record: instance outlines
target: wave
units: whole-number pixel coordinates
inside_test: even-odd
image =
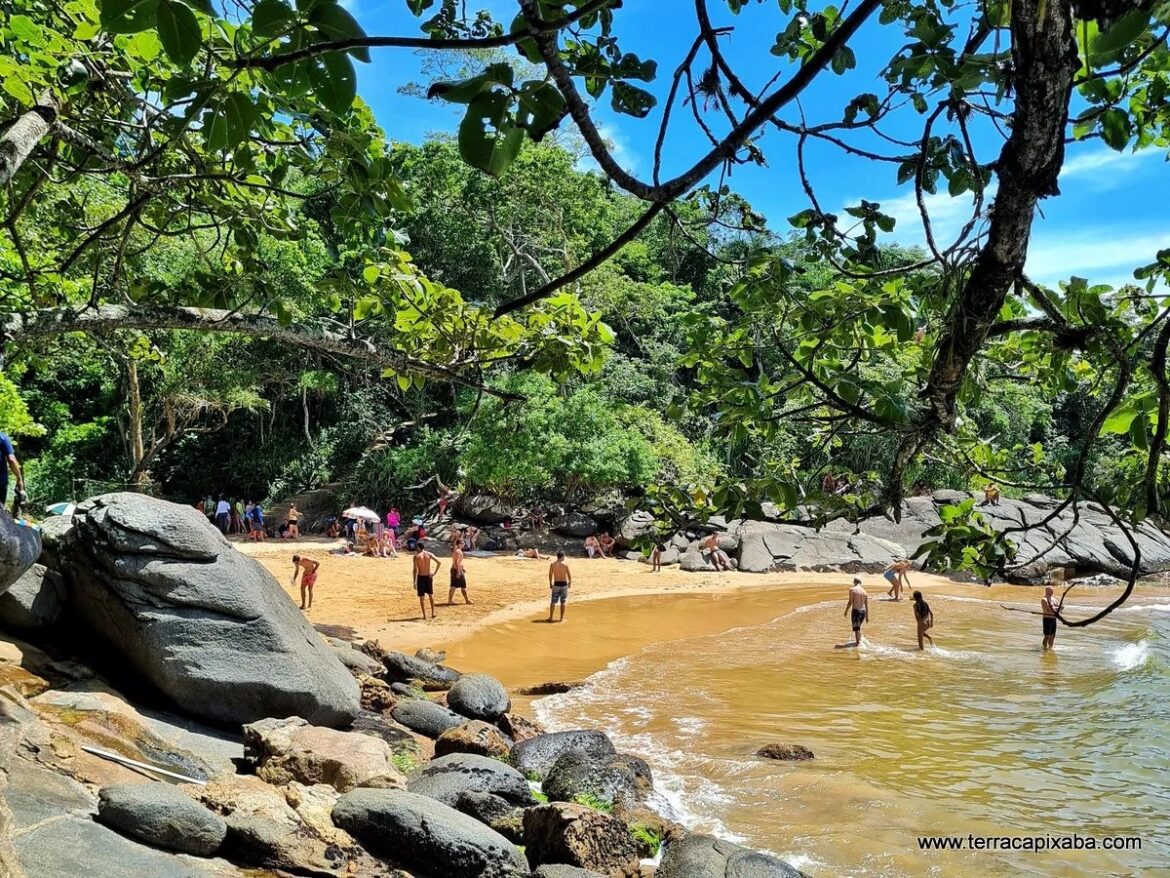
[[[1144,666],[1150,657],[1149,641],[1142,640],[1136,643],[1126,644],[1111,651],[1111,660],[1116,667],[1123,671],[1131,671]]]
[[[1170,613],[1170,604],[1134,604],[1119,608],[1113,612],[1125,614],[1143,612],[1146,613]]]

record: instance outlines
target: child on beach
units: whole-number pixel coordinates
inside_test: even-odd
[[[652,572],[660,572],[661,568],[661,558],[665,548],[661,542],[657,542],[652,550],[650,558],[652,568]]]
[[[913,609],[916,622],[918,646],[919,650],[924,650],[924,638],[934,645],[933,639],[927,632],[934,624],[932,610],[923,598],[921,591],[914,591],[912,595],[913,601]]]

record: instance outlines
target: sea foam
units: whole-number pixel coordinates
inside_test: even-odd
[[[1149,643],[1143,640],[1136,643],[1128,643],[1111,651],[1111,657],[1113,664],[1122,671],[1134,670],[1145,665],[1150,656]]]

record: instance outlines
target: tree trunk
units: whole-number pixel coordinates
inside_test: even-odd
[[[35,106],[16,120],[0,139],[0,186],[8,185],[40,141],[50,133],[58,118],[59,105],[55,97],[50,91],[46,90],[39,97]]]
[[[140,491],[144,488],[147,478],[145,466],[145,450],[143,437],[142,400],[137,361],[130,357],[127,362],[129,422],[128,426],[132,476],[131,481],[134,489]]]
[[[304,433],[307,441],[310,447],[314,445],[311,433],[310,424],[310,413],[308,401],[308,387],[302,387],[303,424]]]

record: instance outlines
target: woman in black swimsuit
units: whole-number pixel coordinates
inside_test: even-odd
[[[924,638],[934,645],[933,639],[927,632],[934,624],[932,611],[923,598],[921,591],[914,591],[912,596],[913,600],[913,609],[917,627],[917,636],[919,649],[924,650]]]

